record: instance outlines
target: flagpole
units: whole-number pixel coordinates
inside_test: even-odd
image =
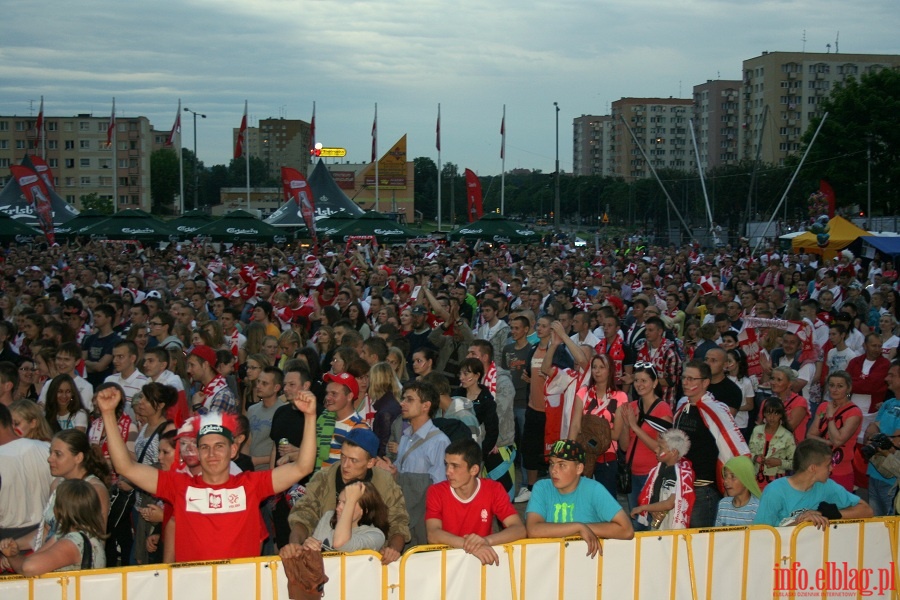
[[[40,130],[38,133],[40,141],[41,151],[41,156],[43,160],[46,160],[46,141],[44,132],[45,128],[43,120],[44,100],[43,96],[41,96],[40,112],[41,118],[41,125]]]
[[[310,136],[310,145],[309,150],[315,149],[316,140],[315,137],[316,133],[315,128],[316,102],[314,100],[313,105]]]
[[[184,215],[184,187],[182,149],[181,127],[179,126],[177,132],[176,130],[178,147],[177,151],[179,167],[179,215]],[[182,110],[181,105],[181,100],[179,97],[176,118],[176,123],[180,123],[180,118]]]
[[[376,212],[380,212],[379,191],[379,172],[377,142],[377,101],[375,104],[375,118],[373,128],[373,158],[375,162],[375,208]]]
[[[437,134],[437,177],[438,181],[437,198],[437,228],[440,233],[441,230],[442,206],[441,178],[441,156],[440,133],[440,128],[441,106],[438,102]]]
[[[251,204],[250,203],[250,184],[249,153],[247,145],[247,134],[245,130],[243,145],[243,152],[245,160],[246,174],[246,192],[247,210],[250,211]],[[248,101],[245,99],[245,118],[247,118],[248,112]],[[249,122],[247,122],[247,127],[249,130]]]
[[[117,175],[117,154],[116,133],[117,126],[115,120],[115,99],[113,96],[111,123],[112,132],[110,138],[113,151],[113,193],[114,213],[118,213],[119,206],[118,202],[117,185],[118,176]]]
[[[505,216],[505,104],[503,105],[502,128],[501,157],[501,190],[500,194],[501,198],[501,204],[500,211],[502,216]]]

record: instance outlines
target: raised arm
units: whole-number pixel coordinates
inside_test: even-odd
[[[102,390],[97,394],[96,402],[102,416],[104,427],[107,433],[107,444],[110,457],[117,473],[131,482],[138,487],[152,495],[156,495],[159,470],[151,466],[137,463],[131,456],[122,437],[117,423],[116,408],[120,402],[124,400],[119,390],[113,387]]]

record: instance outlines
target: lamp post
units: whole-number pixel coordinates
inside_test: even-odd
[[[199,162],[197,154],[197,117],[199,116],[204,119],[206,118],[206,114],[202,114],[185,107],[184,106],[184,111],[193,114],[193,126],[194,158],[194,209],[197,210],[199,208],[198,203],[199,177]]]
[[[871,147],[873,138],[872,134],[866,134],[867,148],[867,216],[866,229],[870,231],[872,224],[872,209],[871,166],[871,158],[872,160]]]
[[[555,162],[556,176],[555,183],[554,224],[557,230],[559,230],[561,221],[560,198],[560,177],[559,154],[559,112],[560,110],[557,102],[553,103],[555,110],[555,118],[556,140]]]

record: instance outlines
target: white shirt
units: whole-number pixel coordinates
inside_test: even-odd
[[[135,416],[131,403],[133,396],[143,388],[143,386],[150,382],[149,378],[136,369],[129,378],[123,378],[120,373],[115,373],[107,377],[104,382],[107,383],[115,383],[121,386],[124,392],[126,402],[125,405],[125,413],[134,420]]]
[[[0,512],[0,528],[13,528],[24,527],[40,523],[44,507],[49,498],[52,479],[47,461],[49,450],[49,442],[21,438],[0,446],[0,476],[4,484],[0,487],[0,504],[3,508]]]

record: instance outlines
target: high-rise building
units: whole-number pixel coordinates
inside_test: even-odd
[[[695,169],[694,157],[690,147],[689,121],[693,103],[691,99],[661,98],[622,98],[611,104],[612,131],[610,137],[610,175],[624,178],[629,181],[653,176],[639,148],[623,123],[623,118],[631,129],[657,171],[664,169],[687,171]]]
[[[113,165],[113,148],[106,145],[109,115],[95,116],[89,114],[81,114],[71,117],[44,116],[46,160],[53,173],[57,194],[80,210],[82,196],[95,194],[100,198],[113,198],[113,177],[117,178],[118,209],[138,208],[149,212],[151,207],[150,184],[150,156],[154,142],[149,121],[146,117],[116,117],[115,148],[115,165]],[[38,132],[35,127],[36,116],[14,116],[0,116],[0,172],[5,176],[10,165],[20,163],[26,154],[41,154]]]
[[[719,166],[737,164],[739,157],[738,151],[739,123],[739,101],[741,80],[709,80],[705,83],[693,87],[693,122],[700,159],[700,165],[704,172]]]
[[[297,169],[302,173],[306,173],[310,164],[309,147],[310,125],[307,121],[279,118],[260,119],[258,127],[248,127],[247,136],[247,148],[250,156],[260,158],[266,162],[269,178],[280,179],[280,167],[285,166]],[[239,129],[234,127],[232,144],[236,142]]]
[[[862,75],[883,69],[900,67],[900,55],[846,54],[834,53],[764,52],[759,56],[744,61],[740,109],[741,123],[739,141],[741,159],[756,159],[758,148],[760,160],[765,163],[783,165],[787,156],[800,150],[800,139],[814,117],[821,113],[820,105],[836,86],[851,77],[859,79]]]
[[[610,174],[609,151],[612,117],[608,116],[583,115],[573,120],[573,172],[576,176],[587,175],[597,175],[604,176]]]

